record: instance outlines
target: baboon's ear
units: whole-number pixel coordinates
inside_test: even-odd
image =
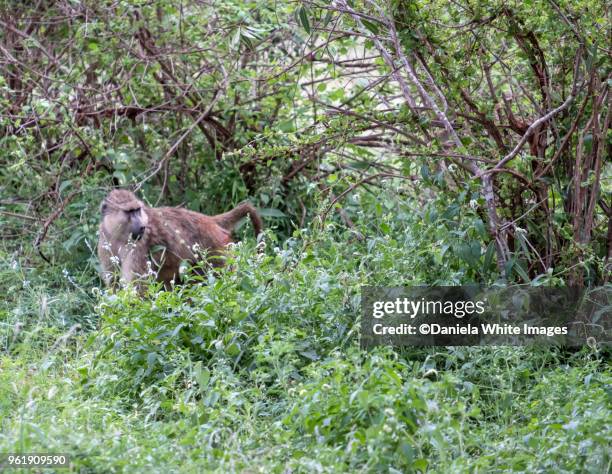
[[[108,206],[106,202],[104,202],[101,204],[100,211],[103,216],[106,213]]]

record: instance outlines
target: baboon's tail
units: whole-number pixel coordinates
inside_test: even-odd
[[[232,210],[225,213],[213,216],[213,218],[217,224],[231,232],[238,221],[247,215],[250,217],[256,236],[262,232],[263,224],[260,216],[256,209],[248,202],[243,202]]]

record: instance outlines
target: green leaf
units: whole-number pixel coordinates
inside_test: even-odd
[[[299,352],[299,354],[308,359],[314,361],[318,360],[321,357],[313,350],[306,350],[308,351],[303,351]]]
[[[517,261],[514,262],[514,266],[513,267],[518,276],[520,276],[525,282],[529,282],[530,280],[529,276],[527,272],[523,266],[522,263],[517,260]]]
[[[457,254],[468,264],[473,267],[477,264],[481,256],[481,247],[479,241],[473,241],[471,242],[466,242],[460,243],[457,247]]]
[[[116,178],[121,185],[125,184],[127,182],[127,178],[125,173],[123,171],[115,170],[113,173],[113,177]]]
[[[528,244],[523,231],[519,229],[518,228],[516,232],[515,233],[516,238],[525,257],[530,261],[532,260],[531,253],[529,249]]]
[[[259,214],[264,217],[283,218],[287,217],[285,213],[278,209],[272,208],[261,208],[263,209],[259,209]]]
[[[476,219],[474,226],[478,233],[482,238],[487,238],[488,236],[485,226],[482,220],[480,219]]]
[[[307,33],[310,34],[311,30],[310,23],[308,16],[308,11],[306,7],[302,6],[297,10],[297,14],[299,21],[299,22]]]
[[[483,265],[483,271],[484,273],[488,272],[491,267],[495,253],[495,244],[492,240],[487,247],[485,254]]]
[[[363,24],[369,31],[375,35],[379,34],[379,28],[377,24],[368,20],[364,19],[361,20]]]
[[[278,124],[278,128],[283,132],[287,132],[289,133],[295,131],[295,120],[293,119],[290,119],[282,121]]]
[[[227,346],[226,351],[226,352],[229,356],[234,357],[241,353],[241,347],[239,343],[235,342],[234,342]]]
[[[199,387],[200,391],[202,391],[207,388],[210,380],[211,374],[210,370],[206,367],[203,367],[201,361],[198,361],[194,368],[195,377]]]
[[[240,42],[245,45],[247,49],[252,50],[253,48],[253,44],[250,38],[246,35],[242,34],[240,37]]]
[[[333,14],[331,10],[328,10],[326,15],[323,21],[323,26],[326,27],[330,22],[333,17]]]
[[[147,354],[147,364],[149,368],[152,368],[154,365],[156,361],[158,356],[157,355],[155,352],[151,352]]]
[[[70,179],[62,182],[59,188],[59,193],[61,194],[66,188],[72,184],[72,180]]]
[[[425,458],[420,458],[415,461],[413,465],[414,468],[423,472],[427,472],[428,462]]]

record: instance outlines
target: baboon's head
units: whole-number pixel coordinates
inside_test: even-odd
[[[148,218],[145,205],[132,192],[124,190],[112,190],[103,201],[101,206],[102,220],[102,228],[107,235],[112,241],[124,243],[130,239],[137,240],[143,236],[148,224]]]

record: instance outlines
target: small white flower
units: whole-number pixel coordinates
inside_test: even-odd
[[[75,283],[73,278],[70,275],[67,269],[64,268],[62,271],[62,272],[64,276],[69,282],[73,284]]]
[[[476,209],[478,207],[478,203],[477,200],[473,199],[472,198],[469,202],[469,206],[473,209]]]

